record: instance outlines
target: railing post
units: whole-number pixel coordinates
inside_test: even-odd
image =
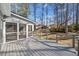
[[[56,43],[58,43],[58,38],[56,33]]]
[[[79,36],[76,36],[77,42],[78,40],[77,47],[77,56],[79,56]]]
[[[78,57],[79,55],[79,36],[78,38]]]
[[[72,46],[74,49],[75,47],[75,36],[73,34]]]

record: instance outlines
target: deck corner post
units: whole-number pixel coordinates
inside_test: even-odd
[[[78,39],[78,57],[79,55],[79,37]]]
[[[75,36],[73,36],[72,47],[75,48]]]

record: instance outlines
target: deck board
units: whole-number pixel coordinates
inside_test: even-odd
[[[9,43],[5,43],[4,46],[3,44],[0,52],[0,56],[76,56],[77,55],[75,50],[74,49],[67,46],[58,44],[54,42],[52,42],[48,40],[40,40],[39,38],[35,37],[30,37],[27,39],[20,40],[13,42]]]

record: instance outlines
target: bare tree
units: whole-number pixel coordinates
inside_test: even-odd
[[[57,4],[53,5],[55,6],[54,11],[55,16],[54,20],[56,20],[57,28],[57,32],[58,30],[58,24],[59,26],[58,17],[58,5]]]
[[[77,2],[76,7],[76,31],[78,31],[78,12],[79,14],[78,9],[79,4]]]
[[[36,23],[36,4],[34,2],[33,6],[34,10],[34,20]]]
[[[33,6],[34,10],[34,22],[36,23],[36,4],[34,2]],[[36,25],[34,27],[36,31]]]
[[[65,33],[68,33],[68,20],[67,22],[68,18],[68,4],[66,4],[66,10],[65,21]]]
[[[73,25],[74,23],[74,2],[72,5],[73,9],[72,7],[73,11]]]

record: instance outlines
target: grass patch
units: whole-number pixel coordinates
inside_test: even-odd
[[[45,33],[39,33],[41,32],[37,33],[39,32],[35,33],[37,32],[34,33],[41,39],[46,39],[47,37],[47,40],[56,40],[56,34],[51,34],[50,32],[47,36]],[[71,39],[67,37],[63,37],[63,39],[59,39],[58,42],[59,44],[72,46],[72,39]],[[61,34],[62,34],[62,33],[61,32]],[[64,34],[63,33],[63,35],[64,35]],[[61,37],[60,36],[60,38],[61,38]]]

